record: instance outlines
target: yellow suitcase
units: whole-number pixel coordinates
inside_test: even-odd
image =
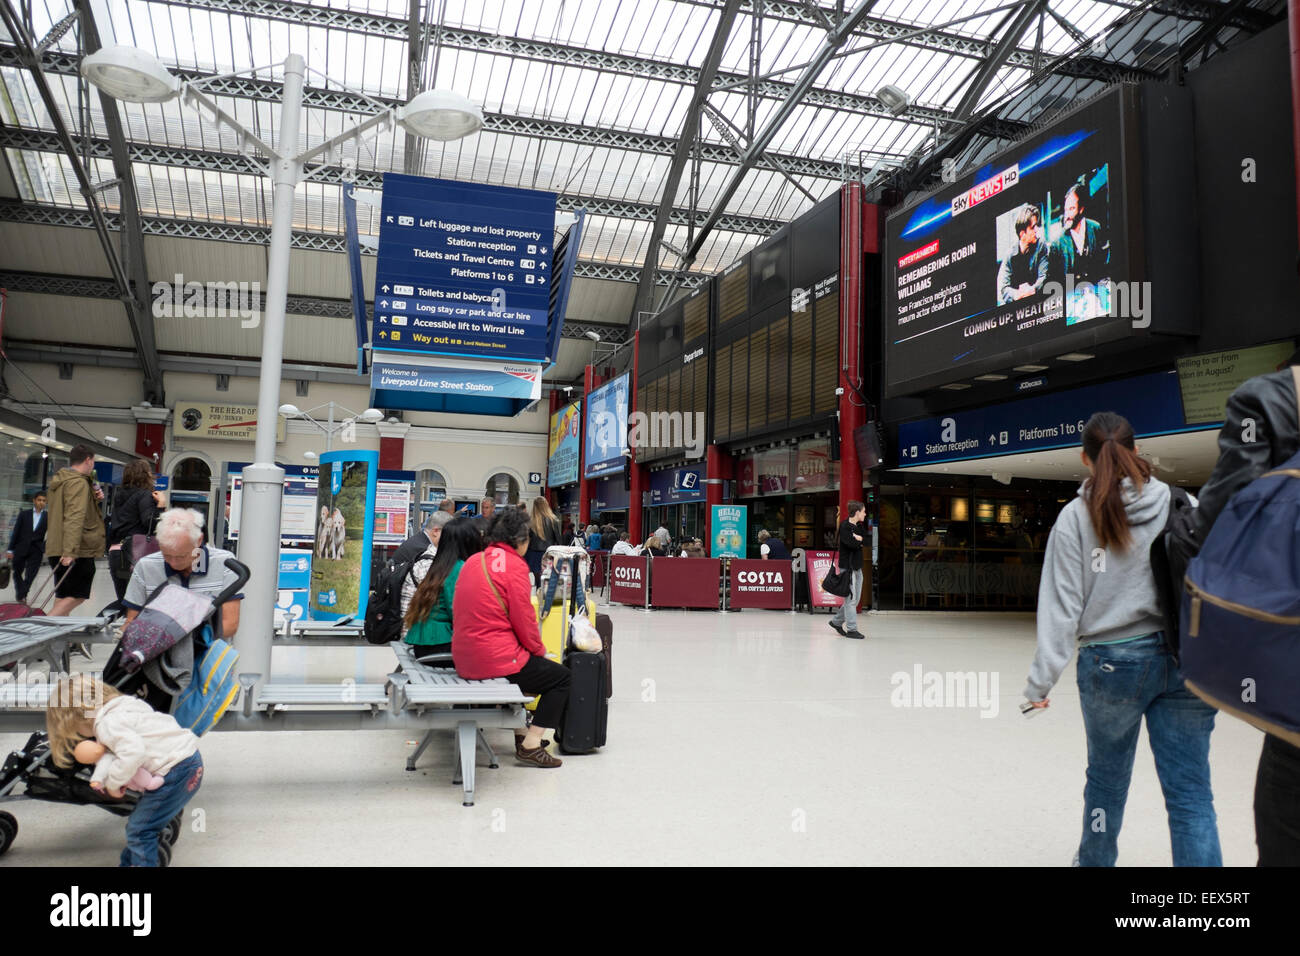
[[[545,618],[538,618],[542,641],[547,650],[546,658],[562,663],[563,652],[569,623],[569,599],[562,600],[557,596],[550,612]],[[587,615],[594,627],[597,613],[595,599],[587,598]],[[540,614],[538,596],[534,593],[532,600],[535,613]],[[530,711],[536,708],[539,699],[535,697],[526,707]]]

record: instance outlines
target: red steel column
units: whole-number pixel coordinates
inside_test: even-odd
[[[637,462],[637,449],[631,447],[629,466],[630,471],[629,492],[628,529],[631,544],[636,545],[641,544],[643,516],[642,491],[646,483],[645,478],[646,466]],[[636,403],[639,359],[639,330],[634,333],[632,373],[629,390],[629,425],[635,420],[632,416],[639,410]]]
[[[164,449],[166,423],[169,413],[167,408],[146,407],[141,404],[131,408],[136,425],[135,453],[150,462],[154,473],[160,473],[161,469],[162,454]]]
[[[712,506],[723,504],[723,482],[734,478],[734,457],[717,445],[711,444],[706,448],[706,477],[705,481],[706,505],[704,516],[704,542],[706,555],[711,553],[712,530],[711,525]]]
[[[592,491],[592,484],[585,476],[585,462],[586,436],[585,428],[588,396],[594,389],[594,368],[588,364],[584,369],[583,403],[581,409],[583,424],[580,430],[579,487],[578,492],[580,497],[579,506],[579,523],[585,528],[591,521],[591,509],[590,498]]]
[[[863,186],[859,183],[848,183],[841,188],[840,323],[839,425],[840,479],[839,503],[841,516],[847,516],[847,501],[862,498],[862,474],[854,440],[854,430],[865,423],[865,404],[861,395],[863,387],[861,360],[863,229]]]

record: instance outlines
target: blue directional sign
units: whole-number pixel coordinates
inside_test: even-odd
[[[556,197],[554,193],[457,182],[389,173],[384,176],[375,294],[373,348],[389,351],[481,357],[542,363],[547,357],[547,320],[552,279],[552,249]]]
[[[1052,449],[1081,446],[1083,424],[1097,411],[1114,411],[1128,418],[1138,438],[1205,429],[1205,425],[1190,426],[1185,423],[1177,373],[1169,370],[971,410],[954,411],[949,415],[898,425],[899,468]]]

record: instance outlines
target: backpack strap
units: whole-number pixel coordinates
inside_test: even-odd
[[[483,570],[484,576],[490,587],[498,605],[509,619],[509,614],[508,609],[500,593],[495,584],[489,575],[486,563],[486,552],[480,552],[480,562]]]
[[[1296,391],[1298,424],[1300,428],[1300,365],[1292,365],[1291,370]]]

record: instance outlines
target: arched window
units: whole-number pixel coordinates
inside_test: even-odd
[[[447,496],[447,483],[445,477],[438,471],[431,469],[426,469],[419,472],[417,480],[418,490],[417,500],[422,503],[438,504]]]
[[[514,477],[507,473],[497,473],[487,480],[484,496],[493,499],[498,505],[507,504],[518,504],[520,496],[520,490],[518,482]]]
[[[211,471],[209,465],[200,458],[189,457],[173,464],[169,500],[170,507],[183,507],[200,512],[205,518],[205,529],[210,526],[209,501],[211,490]]]

